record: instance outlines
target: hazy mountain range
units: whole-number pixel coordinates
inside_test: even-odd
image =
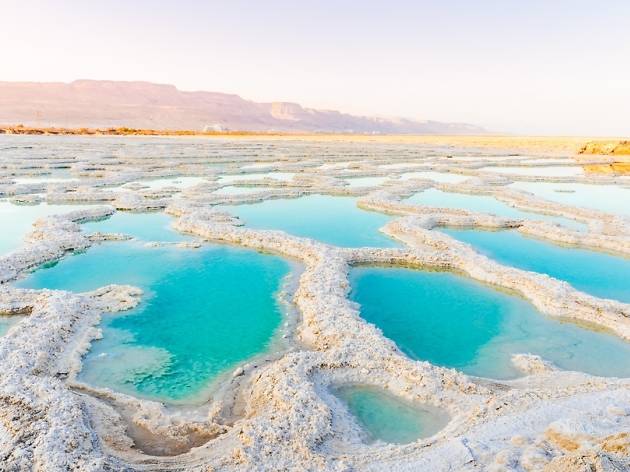
[[[467,124],[356,116],[334,111],[305,108],[298,104],[287,102],[260,103],[246,100],[237,95],[202,91],[189,92],[178,90],[175,86],[145,82],[132,82],[84,80],[68,83],[0,82],[0,124],[22,124],[30,126],[89,127],[128,127],[153,129],[192,130],[223,129],[232,130],[380,133],[445,134],[478,134],[486,132],[482,128]]]

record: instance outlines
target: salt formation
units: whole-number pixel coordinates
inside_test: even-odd
[[[88,140],[73,144],[39,139],[32,150],[16,139],[13,150],[5,147],[0,179],[0,195],[26,200],[35,193],[44,201],[94,203],[95,208],[38,220],[19,251],[0,257],[0,313],[28,315],[0,339],[0,469],[9,471],[192,470],[541,470],[630,470],[630,379],[601,378],[559,370],[544,359],[524,353],[514,356],[514,363],[525,376],[509,381],[469,377],[457,371],[409,359],[375,327],[360,318],[357,305],[348,300],[348,268],[361,264],[382,264],[461,272],[474,279],[519,293],[545,314],[605,328],[630,341],[630,305],[590,296],[548,276],[504,266],[432,228],[446,226],[493,229],[514,228],[526,235],[551,241],[630,255],[628,221],[618,216],[555,204],[505,187],[512,180],[532,180],[529,176],[493,175],[476,170],[488,165],[535,166],[534,159],[464,149],[467,159],[445,159],[444,149],[341,143],[250,141],[153,140],[143,146],[137,142]],[[99,322],[102,314],[129,309],[141,301],[141,290],[126,286],[109,286],[87,293],[17,289],[11,283],[34,268],[106,240],[122,239],[125,235],[85,234],[79,222],[106,217],[117,211],[163,210],[175,217],[174,229],[204,240],[272,252],[301,262],[305,266],[293,298],[299,314],[289,350],[264,362],[247,362],[236,370],[201,408],[178,408],[78,382],[82,356],[100,335]],[[359,207],[396,216],[381,230],[406,245],[402,249],[342,248],[272,230],[254,230],[212,206],[314,194],[357,195]],[[437,435],[405,445],[363,444],[351,429],[352,422],[330,397],[331,386],[360,383],[385,389],[399,397],[445,409],[452,419]],[[587,225],[585,233],[547,223],[403,203],[404,196],[432,187],[448,191],[491,195],[517,208],[574,219]],[[267,164],[255,170],[292,172],[296,175],[288,181],[267,177],[220,183],[219,174],[239,173],[243,164]],[[411,169],[458,173],[470,178],[458,185],[398,177]],[[187,188],[146,188],[143,180],[191,174],[207,180]],[[68,168],[77,181],[15,184],[15,176],[39,176],[58,168]],[[608,176],[549,177],[549,181],[612,184],[623,178]],[[345,178],[387,175],[388,179],[378,187],[348,187]],[[257,186],[260,192],[237,195],[212,194],[225,185]],[[59,151],[53,158],[44,151],[54,145]],[[395,170],[383,166],[397,162]]]

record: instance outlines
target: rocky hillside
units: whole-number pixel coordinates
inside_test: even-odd
[[[485,132],[482,128],[466,124],[379,118],[355,116],[334,111],[304,108],[298,104],[285,102],[259,103],[243,99],[237,95],[212,92],[182,92],[172,85],[155,84],[147,82],[126,82],[79,80],[67,83],[0,82],[0,124],[23,124],[29,126],[92,127],[127,127],[153,129],[284,131],[427,134],[480,134]]]

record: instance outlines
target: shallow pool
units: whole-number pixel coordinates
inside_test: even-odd
[[[145,241],[176,242],[191,240],[191,237],[177,232],[171,228],[173,218],[161,212],[139,213],[117,212],[108,218],[82,224],[83,230],[87,232],[120,233],[128,235]]]
[[[604,185],[569,183],[531,182],[516,182],[509,185],[510,187],[532,193],[542,198],[564,204],[593,209],[624,216],[630,216],[630,188],[611,185]]]
[[[438,365],[458,369],[472,375],[501,379],[509,379],[521,375],[511,362],[511,355],[521,353],[536,354],[564,369],[581,371],[602,376],[630,376],[630,344],[612,335],[593,331],[543,316],[528,302],[520,298],[452,273],[422,271],[399,268],[359,267],[351,271],[352,299],[360,304],[361,316],[381,329],[386,337],[392,339],[403,352],[413,359],[425,360]]]
[[[389,178],[385,176],[375,176],[373,177],[363,177],[347,178],[345,181],[350,188],[365,187],[379,186]]]
[[[166,247],[146,247],[143,243],[133,241],[108,243],[93,247],[83,254],[70,256],[47,268],[38,270],[17,284],[21,287],[61,289],[82,292],[110,284],[129,284],[142,288],[146,294],[143,303],[135,309],[115,315],[105,315],[102,324],[104,339],[96,341],[85,359],[79,379],[94,385],[111,388],[122,392],[165,401],[201,402],[211,382],[243,361],[269,349],[283,316],[276,295],[290,269],[289,264],[281,258],[226,246],[208,246],[195,250]]]
[[[0,336],[4,336],[10,328],[19,322],[24,316],[10,315],[12,316],[0,315]]]
[[[4,223],[0,232],[0,255],[16,250],[23,244],[24,237],[33,229],[32,225],[37,219],[56,214],[61,214],[92,207],[85,205],[49,205],[45,203],[41,203],[37,205],[15,205],[7,201],[0,201],[0,220]]]
[[[238,216],[244,221],[247,227],[259,229],[273,229],[282,230],[292,235],[312,238],[330,244],[346,247],[392,247],[399,246],[396,242],[379,232],[379,228],[386,224],[389,219],[388,215],[361,210],[356,205],[356,198],[319,195],[311,195],[293,199],[274,199],[252,204],[221,206],[220,208]]]
[[[515,231],[483,231],[444,229],[444,232],[459,240],[469,243],[477,250],[500,263],[526,270],[547,274],[558,279],[567,281],[577,289],[598,297],[615,299],[630,304],[630,259],[610,255],[605,253],[578,248],[561,246],[526,237]]]
[[[418,439],[432,436],[441,430],[449,421],[449,416],[441,410],[427,405],[412,403],[399,398],[381,389],[365,386],[350,386],[337,387],[332,392],[339,397],[367,434],[371,441],[379,441],[402,444],[412,442]]]
[[[569,228],[578,230],[582,230],[586,227],[582,223],[566,218],[524,211],[511,206],[491,196],[481,195],[474,195],[450,192],[444,192],[435,188],[431,188],[424,191],[420,192],[404,201],[407,203],[419,204],[434,207],[461,209],[475,212],[493,214],[500,217],[516,219],[525,219],[547,221],[560,224]]]
[[[271,161],[267,161],[269,162],[259,162],[245,165],[241,166],[241,169],[245,171],[261,169],[278,166],[277,165],[281,163],[277,162]]]

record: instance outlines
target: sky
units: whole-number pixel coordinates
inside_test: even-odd
[[[255,101],[293,101],[312,108],[335,109],[355,114],[474,123],[493,131],[520,134],[630,136],[630,0],[477,0],[300,1],[271,0],[263,1],[122,0],[0,0],[0,81],[71,81],[77,79],[137,80],[174,84],[181,90],[202,90],[234,93]]]

